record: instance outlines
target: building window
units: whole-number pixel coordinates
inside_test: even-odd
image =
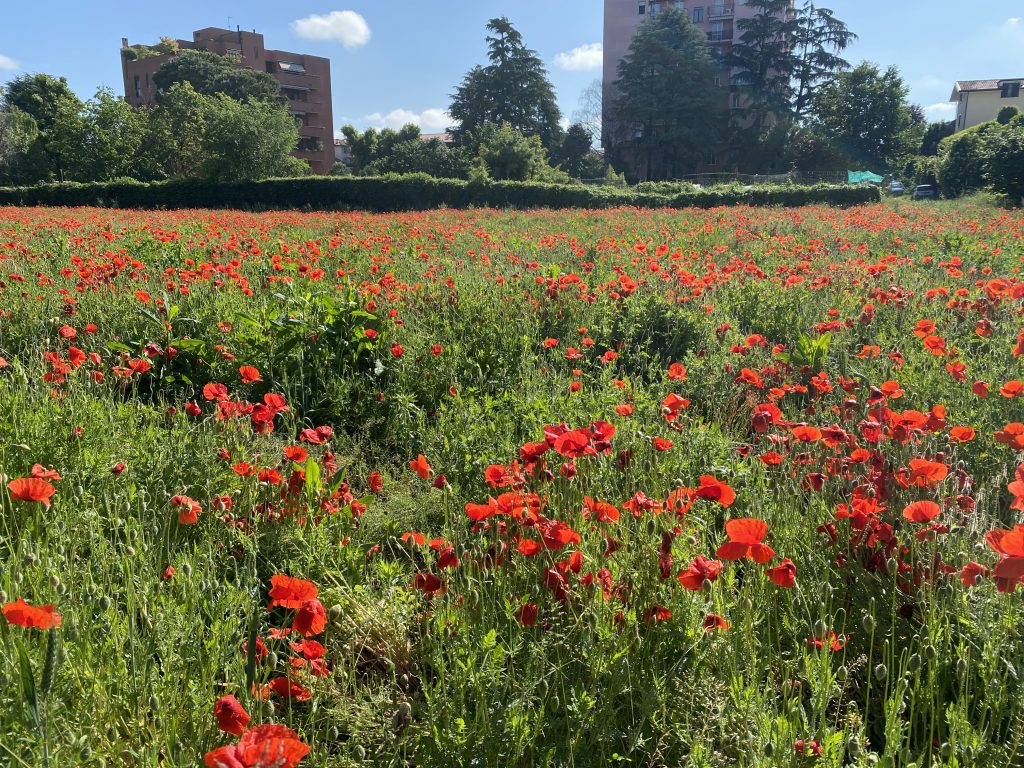
[[[305,68],[302,64],[287,62],[279,62],[279,66],[282,71],[294,74],[305,74],[306,72]]]
[[[704,7],[695,7],[692,12],[692,19],[693,23],[698,24],[703,23],[704,19]]]
[[[270,61],[267,61],[265,65],[266,72],[269,73],[273,73],[275,70],[274,63]]]
[[[732,99],[732,103],[733,109],[740,109],[740,94],[734,93]]]
[[[139,75],[134,75],[134,84],[135,94],[136,98],[141,98],[142,94],[141,89],[141,83]]]
[[[1001,86],[1001,98],[1018,98],[1020,94],[1020,89],[1021,85],[1020,82],[1013,82],[1011,83],[1003,83]]]
[[[642,4],[638,6],[638,11],[639,15],[644,15],[646,10],[646,6]]]
[[[653,17],[657,15],[660,9],[660,0],[652,0],[650,6],[649,15]]]

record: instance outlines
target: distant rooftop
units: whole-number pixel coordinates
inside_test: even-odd
[[[953,92],[999,90],[1004,82],[1023,82],[1024,78],[1003,78],[1001,79],[971,80],[956,81]]]

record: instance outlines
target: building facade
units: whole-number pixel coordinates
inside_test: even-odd
[[[984,122],[994,120],[1005,106],[1014,106],[1024,112],[1024,77],[998,80],[984,80],[956,81],[949,101],[956,103],[955,131],[961,131]]]
[[[737,25],[738,21],[755,17],[758,11],[743,0],[604,0],[603,82],[603,95],[604,113],[602,123],[602,145],[606,150],[610,148],[614,124],[609,118],[609,107],[614,98],[619,62],[625,57],[640,24],[668,8],[676,8],[687,13],[692,22],[707,35],[711,54],[715,60],[722,61],[731,51],[734,39],[738,39],[741,32]],[[746,106],[743,96],[730,86],[732,71],[723,65],[716,82],[722,89],[723,109],[740,109]],[[715,170],[716,161],[713,149],[709,148],[707,170]],[[790,14],[795,3],[790,2]]]
[[[210,27],[195,31],[192,40],[176,40],[179,49],[205,50],[221,55],[232,55],[238,58],[240,66],[270,74],[279,82],[282,96],[287,99],[289,111],[296,119],[300,136],[299,144],[293,154],[308,163],[316,174],[327,174],[335,160],[330,65],[329,59],[311,55],[266,49],[263,35],[259,33]],[[153,76],[174,53],[160,53],[157,46],[129,46],[127,39],[122,39],[122,67],[126,101],[136,107],[153,103],[158,95]]]

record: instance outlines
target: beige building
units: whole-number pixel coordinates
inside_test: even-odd
[[[1009,78],[1011,79],[956,81],[950,99],[957,107],[955,130],[960,131],[996,118],[1000,110],[1007,106],[1014,106],[1024,112],[1024,78]]]
[[[281,95],[288,100],[288,108],[298,124],[300,141],[293,155],[309,163],[314,173],[326,175],[335,161],[330,66],[330,59],[303,54],[266,49],[263,35],[255,32],[217,28],[207,28],[193,32],[193,40],[176,40],[178,49],[206,50],[221,55],[232,55],[238,57],[239,66],[271,74],[280,83]],[[129,45],[127,39],[122,39],[121,53],[125,98],[133,107],[154,103],[158,91],[152,77],[173,53],[162,52],[165,46]]]

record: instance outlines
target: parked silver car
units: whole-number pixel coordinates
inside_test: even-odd
[[[914,190],[912,194],[912,200],[938,199],[938,193],[934,185],[919,185]]]
[[[896,181],[892,181],[889,186],[888,189],[889,194],[895,196],[902,196],[905,192],[905,187],[902,182]]]

